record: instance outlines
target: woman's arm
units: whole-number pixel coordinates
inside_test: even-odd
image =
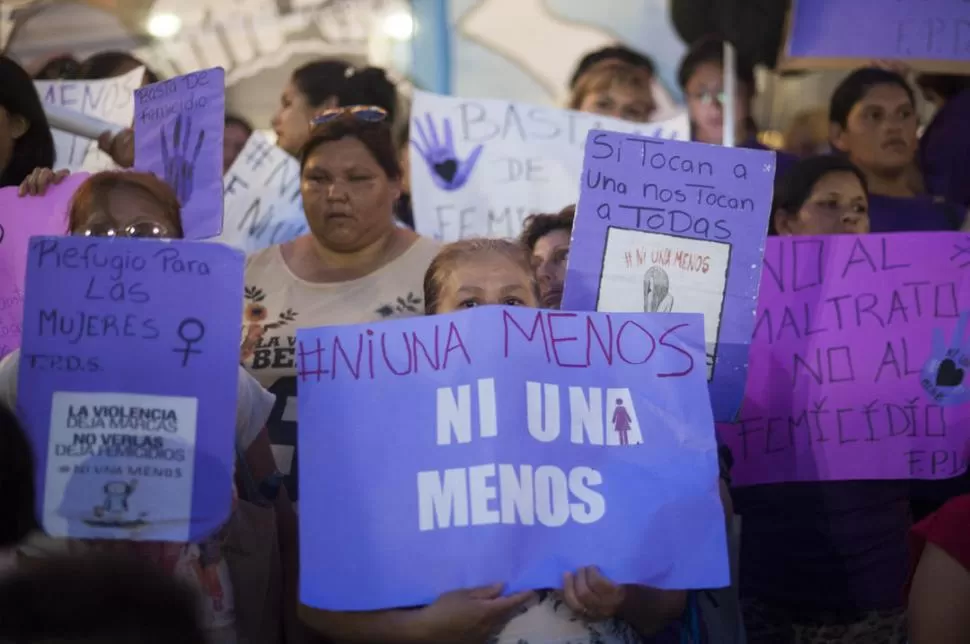
[[[970,572],[942,549],[929,542],[925,547],[915,573],[909,597],[910,644],[967,644],[970,639]]]

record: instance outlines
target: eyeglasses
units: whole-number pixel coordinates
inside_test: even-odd
[[[716,102],[722,105],[726,104],[727,94],[722,91],[720,92],[706,91],[690,95],[690,98],[697,100],[706,105],[710,105]]]
[[[153,221],[145,221],[135,222],[119,228],[110,221],[102,221],[89,224],[73,233],[74,235],[88,237],[111,237],[144,238],[156,239],[170,237],[170,230],[163,225]]]
[[[356,105],[352,106],[327,109],[316,116],[310,121],[311,126],[316,126],[333,120],[345,115],[349,115],[356,120],[371,123],[379,123],[385,121],[388,117],[388,111],[378,106],[372,106]]]

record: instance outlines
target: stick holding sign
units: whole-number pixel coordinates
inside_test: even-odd
[[[510,591],[559,587],[564,572],[595,564],[615,583],[633,583],[668,589],[723,587],[729,580],[724,520],[718,490],[716,444],[703,369],[703,323],[697,314],[644,315],[552,312],[518,307],[485,307],[459,313],[365,325],[298,330],[297,335],[299,485],[305,490],[331,490],[335,493],[303,495],[301,513],[301,601],[328,610],[368,610],[428,604],[447,591],[505,581]],[[677,538],[669,538],[672,521],[679,526]]]
[[[716,419],[733,420],[742,399],[748,349],[754,322],[759,275],[773,191],[775,156],[772,152],[663,140],[612,132],[590,131],[562,303],[563,309],[626,312],[695,312],[704,314],[707,371]]]
[[[221,233],[223,214],[222,185],[222,164],[225,110],[225,74],[223,68],[211,68],[147,86],[135,92],[135,167],[140,170],[154,172],[172,187],[182,207],[182,219],[185,239],[203,239],[213,237]]]
[[[23,342],[19,360],[19,406],[37,457],[38,514],[50,536],[157,541],[198,541],[212,534],[228,517],[231,500],[238,370],[238,334],[231,332],[242,315],[243,254],[225,246],[177,241],[72,237],[33,237],[28,258]]]
[[[768,240],[745,397],[737,423],[719,425],[719,433],[734,455],[733,482],[742,485],[797,481],[950,478],[967,470],[970,442],[970,285],[966,272],[967,236],[959,233],[912,233],[889,235],[772,238]]]

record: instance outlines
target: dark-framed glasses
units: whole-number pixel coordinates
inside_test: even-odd
[[[705,105],[710,105],[716,103],[723,105],[726,103],[727,95],[724,91],[714,92],[716,91],[703,91],[690,95],[691,98],[700,102]]]
[[[346,115],[350,116],[357,120],[370,123],[377,123],[384,122],[388,117],[388,112],[383,108],[376,106],[355,105],[353,106],[334,108],[328,109],[315,116],[310,122],[311,126],[316,126],[328,122]]]

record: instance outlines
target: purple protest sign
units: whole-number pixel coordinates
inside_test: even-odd
[[[68,177],[59,184],[49,188],[44,196],[34,197],[19,197],[17,187],[0,189],[0,359],[20,346],[25,276],[27,260],[28,242],[31,236],[65,234],[68,229],[67,214],[70,200],[79,185],[87,178],[88,174],[80,173]]]
[[[772,238],[768,240],[745,397],[738,423],[719,425],[719,434],[734,456],[733,481],[739,485],[796,481],[875,479],[944,478],[960,475],[967,467],[967,444],[970,432],[970,378],[963,380],[970,363],[970,339],[966,335],[970,313],[970,282],[963,274],[970,269],[970,236],[957,233],[914,233],[881,235]]]
[[[220,244],[128,239],[34,237],[30,241],[19,379],[19,408],[37,457],[38,512],[46,532],[52,536],[177,542],[198,541],[213,533],[228,517],[231,502],[238,368],[238,322],[242,312],[243,254]]]
[[[703,324],[700,316],[550,312],[516,307],[486,307],[454,314],[361,325],[297,330],[299,487],[318,492],[301,498],[301,600],[308,605],[331,610],[366,610],[427,604],[446,591],[505,581],[510,591],[559,587],[564,572],[596,564],[614,581],[677,589],[723,587],[729,580],[723,511],[719,497],[716,445],[703,368]]]
[[[182,207],[182,223],[185,239],[208,239],[222,232],[223,208],[223,151],[225,104],[225,71],[217,67],[191,73],[144,87],[135,91],[135,167],[140,170],[152,172],[172,186]]]
[[[963,73],[970,62],[970,2],[955,0],[855,0],[849,3],[842,0],[793,0],[789,21],[789,31],[784,53],[783,67],[795,68],[863,66],[874,60],[904,60],[921,70],[945,73]]]
[[[562,305],[563,309],[621,312],[691,312],[704,313],[708,378],[715,419],[734,420],[742,399],[765,238],[773,192],[775,156],[772,152],[655,139],[611,132],[591,131],[587,140],[580,195],[573,231]]]

